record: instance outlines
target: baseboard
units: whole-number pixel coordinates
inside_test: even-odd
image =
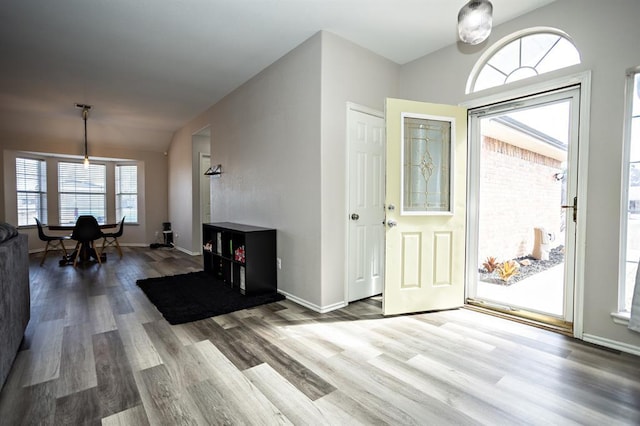
[[[640,347],[617,341],[612,340],[598,336],[586,334],[583,334],[583,340],[587,342],[602,346],[608,348],[617,350],[635,355],[640,357]]]
[[[174,245],[174,247],[173,248],[186,254],[193,256],[201,255],[201,253],[197,252],[193,252],[181,247],[179,247]]]
[[[320,306],[298,297],[282,290],[277,291],[282,294],[289,300],[295,303],[305,307],[316,312],[321,313],[326,313],[338,309],[345,307],[347,304],[343,302],[339,302],[331,305],[324,306]]]

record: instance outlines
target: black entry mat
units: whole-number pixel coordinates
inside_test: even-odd
[[[215,316],[278,301],[285,299],[284,295],[277,293],[273,293],[254,295],[242,295],[238,291],[215,279],[204,271],[185,274],[137,280],[137,284],[170,324],[180,324]]]

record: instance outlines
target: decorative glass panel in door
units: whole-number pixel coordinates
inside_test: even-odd
[[[402,119],[403,123],[402,132],[403,147],[402,152],[402,188],[401,215],[418,215],[451,214],[451,173],[453,137],[451,119],[443,117],[403,114]]]

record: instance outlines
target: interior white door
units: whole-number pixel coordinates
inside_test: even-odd
[[[384,157],[385,152],[384,135],[385,129],[382,114],[378,115],[373,112],[366,112],[349,107],[348,112],[348,170],[349,175],[348,248],[348,302],[373,296],[381,293],[384,279]]]
[[[385,275],[383,298],[383,311],[385,315],[445,309],[462,306],[464,302],[464,279],[465,257],[467,112],[465,108],[395,99],[386,99],[386,225]]]

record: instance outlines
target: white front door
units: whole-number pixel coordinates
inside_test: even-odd
[[[386,108],[387,145],[386,154],[386,226],[385,274],[383,298],[383,311],[385,315],[453,308],[464,305],[466,191],[467,113],[465,108],[393,99],[387,99]]]
[[[348,302],[381,294],[384,276],[384,156],[385,152],[384,135],[385,129],[382,114],[349,104],[348,111],[348,168],[349,190],[348,231]]]

